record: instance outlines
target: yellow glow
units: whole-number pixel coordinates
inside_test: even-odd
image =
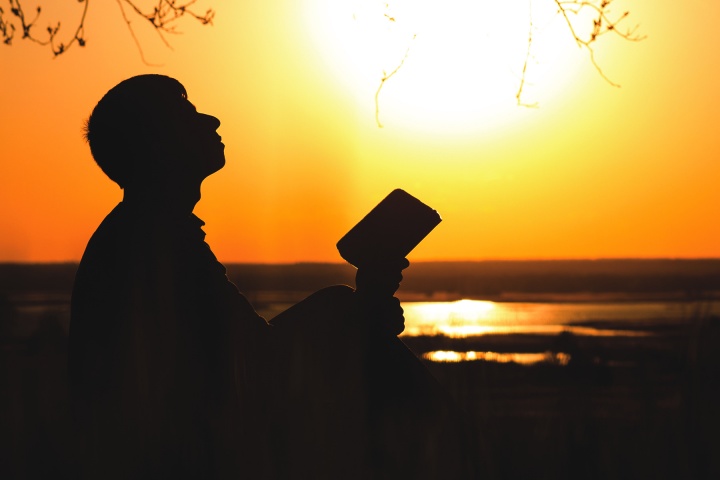
[[[397,73],[384,84],[379,96],[380,118],[382,122],[399,128],[454,136],[503,127],[517,119],[516,95],[527,57],[528,67],[522,100],[528,104],[547,99],[567,88],[577,67],[577,47],[551,2],[488,2],[473,0],[453,0],[446,2],[427,0],[372,1],[362,0],[314,0],[307,12],[306,25],[315,47],[350,92],[355,95],[364,115],[372,115],[373,98],[382,78],[390,74],[402,64]],[[529,34],[532,38],[531,56],[527,56]]]
[[[720,37],[715,33],[720,3],[693,0],[683,9],[674,2],[615,0],[611,6],[617,15],[629,9],[628,28],[638,23],[646,41],[631,44],[609,35],[598,42],[597,59],[606,74],[623,88],[612,88],[599,75],[552,9],[553,2],[533,0],[533,23],[537,28],[526,101],[541,104],[534,110],[515,106],[515,94],[525,53],[528,19],[528,0],[505,2],[481,0],[416,0],[417,15],[405,3],[389,1],[396,23],[386,21],[384,5],[373,0],[270,0],[262,3],[197,1],[198,10],[217,6],[217,17],[212,28],[181,21],[168,51],[150,27],[135,19],[136,33],[152,66],[143,63],[114,2],[93,2],[86,31],[89,44],[54,59],[50,51],[18,38],[11,47],[0,48],[5,113],[0,123],[0,230],[0,261],[78,261],[93,231],[122,195],[94,164],[81,137],[82,122],[105,92],[121,80],[142,73],[160,73],[180,79],[199,109],[220,118],[228,165],[205,182],[196,212],[206,222],[207,241],[221,262],[340,262],[334,243],[392,189],[403,188],[438,210],[445,220],[410,254],[410,262],[434,260],[609,258],[643,257],[700,258],[720,256],[720,222],[714,221],[720,201],[720,138],[717,134],[720,95],[715,94],[720,65],[706,54],[720,49]],[[53,10],[64,9],[58,19],[69,29],[80,10],[77,2],[45,2],[39,28],[51,21]],[[387,82],[380,95],[380,117],[386,128],[376,128],[374,98],[383,70],[395,68],[410,43],[411,49],[404,67]],[[478,18],[473,9],[494,9]],[[416,40],[408,37],[418,25]]]

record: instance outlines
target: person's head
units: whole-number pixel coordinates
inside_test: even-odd
[[[160,75],[140,75],[123,81],[114,87],[99,101],[86,123],[85,134],[93,157],[105,174],[123,188],[138,184],[176,179],[188,179],[198,182],[223,167],[225,162],[224,147],[216,131],[220,124],[218,118],[199,113],[188,99],[185,88],[175,79]]]

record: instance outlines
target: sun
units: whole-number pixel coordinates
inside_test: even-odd
[[[578,67],[577,48],[566,26],[553,8],[554,2],[467,0],[387,0],[310,0],[310,8],[306,9],[305,25],[319,58],[356,99],[361,108],[371,116],[378,103],[377,119],[381,124],[437,133],[463,133],[501,126],[516,121],[518,105],[535,106],[567,90]]]

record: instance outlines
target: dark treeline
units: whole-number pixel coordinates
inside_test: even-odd
[[[464,295],[497,295],[505,293],[619,293],[641,294],[662,293],[678,293],[691,297],[704,297],[720,290],[720,259],[651,259],[620,259],[614,260],[502,261],[466,262],[433,262],[411,265],[403,285],[409,291],[428,293],[442,291]]]
[[[429,294],[443,292],[465,296],[488,296],[506,293],[662,293],[678,293],[694,298],[707,296],[720,291],[720,259],[663,259],[643,260],[622,259],[614,260],[497,261],[459,262],[415,262],[406,270],[402,291]],[[227,268],[230,279],[244,292],[265,291],[313,291],[330,284],[354,284],[355,269],[348,264],[308,263],[292,264],[228,264]],[[61,294],[70,293],[77,265],[72,263],[44,264],[0,263],[0,293],[52,292]]]

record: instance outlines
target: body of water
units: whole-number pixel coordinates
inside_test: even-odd
[[[600,302],[555,303],[549,302],[498,302],[475,300],[458,300],[439,302],[403,302],[405,329],[401,337],[437,336],[463,338],[491,335],[523,334],[536,335],[558,335],[565,332],[578,336],[593,337],[649,337],[666,328],[681,327],[697,319],[712,315],[720,317],[720,301]],[[45,318],[55,321],[67,332],[69,319],[69,298],[42,295],[23,298],[16,306],[18,317],[14,322],[14,334],[21,337],[29,337],[37,331]],[[509,362],[531,364],[540,362],[567,363],[570,357],[562,352],[502,353],[487,351],[437,351],[424,354],[425,358],[435,361],[476,361]],[[263,304],[257,311],[268,320],[292,305],[284,301]]]
[[[720,315],[720,302],[640,302],[592,303],[527,303],[461,300],[450,302],[407,302],[402,304],[405,314],[405,336],[442,335],[450,337],[463,337],[492,334],[524,333],[529,334],[556,334],[565,331],[580,335],[603,336],[633,336],[648,335],[648,330],[661,325],[679,324],[704,315]]]
[[[720,302],[641,302],[589,303],[525,303],[461,300],[450,302],[411,302],[403,303],[406,327],[402,337],[435,336],[463,338],[487,335],[523,334],[528,335],[559,335],[566,332],[575,336],[596,337],[649,337],[664,329],[683,326],[698,319],[711,315],[720,315]],[[456,362],[479,361],[531,365],[541,363],[567,365],[573,357],[570,353],[558,351],[529,352],[508,352],[437,350],[423,353],[423,358],[436,362]]]

